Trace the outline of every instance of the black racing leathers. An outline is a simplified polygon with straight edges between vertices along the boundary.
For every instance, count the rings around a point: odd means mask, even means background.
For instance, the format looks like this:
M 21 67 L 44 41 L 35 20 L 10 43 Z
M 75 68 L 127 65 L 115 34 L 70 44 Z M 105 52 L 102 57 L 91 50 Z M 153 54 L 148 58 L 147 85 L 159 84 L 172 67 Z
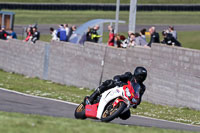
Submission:
M 114 81 L 118 82 L 122 82 L 122 84 L 124 84 L 128 82 L 129 81 L 133 82 L 134 83 L 133 87 L 134 89 L 134 86 L 139 84 L 139 88 L 140 86 L 139 91 L 139 100 L 136 106 L 134 106 L 136 109 L 137 105 L 139 105 L 141 103 L 142 97 L 146 89 L 145 85 L 142 83 L 135 83 L 134 74 L 133 76 L 131 72 L 126 72 L 126 73 L 122 75 L 118 75 L 113 78 L 114 80 Z
M 97 92 L 100 94 L 104 92 L 105 92 L 105 91 L 117 86 L 121 86 L 126 85 L 128 81 L 134 82 L 132 83 L 134 89 L 134 85 L 135 87 L 136 85 L 139 90 L 139 99 L 137 103 L 134 107 L 136 108 L 138 104 L 139 105 L 141 103 L 142 97 L 144 93 L 146 88 L 144 84 L 142 83 L 135 83 L 135 81 L 134 77 L 131 72 L 127 72 L 121 75 L 118 75 L 114 76 L 113 80 L 107 80 L 100 85 L 97 89 Z M 138 87 L 139 85 L 139 89 Z

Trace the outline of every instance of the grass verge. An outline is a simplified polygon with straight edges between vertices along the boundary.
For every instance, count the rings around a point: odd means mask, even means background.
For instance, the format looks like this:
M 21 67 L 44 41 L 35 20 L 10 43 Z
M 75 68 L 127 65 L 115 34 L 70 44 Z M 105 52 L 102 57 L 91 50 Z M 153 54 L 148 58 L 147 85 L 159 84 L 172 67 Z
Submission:
M 86 22 L 92 19 L 100 19 L 98 18 L 105 19 L 115 19 L 115 11 L 96 11 L 92 10 L 86 11 L 69 11 L 71 10 L 65 11 L 67 10 L 60 11 L 50 10 L 52 11 L 40 10 L 5 10 L 1 9 L 4 11 L 11 11 L 15 12 L 15 24 L 24 24 L 28 25 L 29 24 L 33 24 L 37 22 L 39 24 L 59 24 L 63 23 L 74 24 L 81 24 Z M 146 24 L 150 25 L 161 24 L 171 25 L 180 24 L 200 24 L 200 12 L 187 12 L 157 11 L 153 11 L 151 12 L 137 12 L 136 20 L 136 24 Z M 120 14 L 119 19 L 121 20 L 125 20 L 128 24 L 129 20 L 129 12 L 127 11 L 121 11 Z
M 46 97 L 63 100 L 66 101 L 78 103 L 81 103 L 84 97 L 92 93 L 92 91 L 88 89 L 72 87 L 73 86 L 67 86 L 54 83 L 50 82 L 51 81 L 40 80 L 36 78 L 31 78 L 17 74 L 16 74 L 5 72 L 1 70 L 0 73 L 0 87 L 25 93 L 38 96 Z M 137 109 L 132 109 L 132 113 L 137 115 L 141 115 L 150 117 L 162 119 L 191 124 L 200 125 L 200 111 L 193 110 L 188 108 L 179 108 L 167 106 L 156 105 L 149 103 L 146 102 L 142 102 L 140 106 L 139 105 Z
M 44 116 L 35 115 L 31 115 L 16 113 L 12 113 L 0 112 L 0 131 L 3 133 L 30 133 L 28 132 L 35 133 L 65 133 L 92 133 L 90 132 L 98 133 L 103 133 L 101 132 L 108 133 L 112 132 L 116 133 L 120 133 L 124 132 L 129 133 L 192 133 L 188 131 L 181 131 L 164 129 L 154 128 L 143 127 L 133 126 L 117 125 L 119 124 L 104 123 L 96 122 L 89 120 L 79 120 L 64 118 L 59 118 Z

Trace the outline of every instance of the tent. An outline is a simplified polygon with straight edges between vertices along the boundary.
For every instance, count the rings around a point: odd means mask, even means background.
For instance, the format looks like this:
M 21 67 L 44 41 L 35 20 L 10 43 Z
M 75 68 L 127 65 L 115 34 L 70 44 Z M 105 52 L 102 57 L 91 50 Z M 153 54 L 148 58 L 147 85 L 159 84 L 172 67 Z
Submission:
M 111 24 L 116 22 L 116 20 L 108 19 L 93 19 L 95 20 L 91 20 L 83 24 L 78 27 L 74 34 L 73 33 L 69 40 L 69 42 L 77 44 L 84 44 L 84 43 L 86 39 L 86 34 L 88 30 L 89 26 L 91 28 L 95 26 L 95 25 L 99 25 L 100 27 L 100 35 L 103 35 L 103 24 L 106 23 L 111 23 L 109 24 L 113 25 Z M 125 23 L 125 21 L 121 21 L 120 19 L 119 23 Z M 102 41 L 102 37 L 99 41 L 101 43 Z

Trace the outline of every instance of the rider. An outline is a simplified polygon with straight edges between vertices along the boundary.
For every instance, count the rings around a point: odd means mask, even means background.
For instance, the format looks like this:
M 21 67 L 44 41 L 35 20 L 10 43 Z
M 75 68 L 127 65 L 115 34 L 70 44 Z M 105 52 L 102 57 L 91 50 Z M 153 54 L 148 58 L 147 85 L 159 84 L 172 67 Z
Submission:
M 140 104 L 142 96 L 146 88 L 143 82 L 146 79 L 147 75 L 147 70 L 143 67 L 138 67 L 134 70 L 134 74 L 133 74 L 130 72 L 126 72 L 126 73 L 122 75 L 118 75 L 114 76 L 113 80 L 107 80 L 100 85 L 89 97 L 86 97 L 85 102 L 87 104 L 92 104 L 93 102 L 97 97 L 98 96 L 107 90 L 113 88 L 117 86 L 121 86 L 120 87 L 127 84 L 128 81 L 130 81 L 134 89 L 137 88 L 137 90 L 139 94 L 139 98 L 137 102 L 133 107 L 134 108 L 135 108 Z M 130 111 L 129 112 L 130 114 Z

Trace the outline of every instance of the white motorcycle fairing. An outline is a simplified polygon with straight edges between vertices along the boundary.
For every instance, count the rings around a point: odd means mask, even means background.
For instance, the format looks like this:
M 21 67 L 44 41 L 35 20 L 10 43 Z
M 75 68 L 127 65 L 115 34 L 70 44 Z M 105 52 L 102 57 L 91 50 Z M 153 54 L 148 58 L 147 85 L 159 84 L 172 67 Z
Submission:
M 101 98 L 99 104 L 97 112 L 97 116 L 95 116 L 99 119 L 101 119 L 102 114 L 106 105 L 112 100 L 118 97 L 122 97 L 124 99 L 128 106 L 127 106 L 128 108 L 130 104 L 130 100 L 129 102 L 128 98 L 126 98 L 124 92 L 123 87 L 119 87 L 117 86 L 113 88 L 108 90 L 103 93 Z

